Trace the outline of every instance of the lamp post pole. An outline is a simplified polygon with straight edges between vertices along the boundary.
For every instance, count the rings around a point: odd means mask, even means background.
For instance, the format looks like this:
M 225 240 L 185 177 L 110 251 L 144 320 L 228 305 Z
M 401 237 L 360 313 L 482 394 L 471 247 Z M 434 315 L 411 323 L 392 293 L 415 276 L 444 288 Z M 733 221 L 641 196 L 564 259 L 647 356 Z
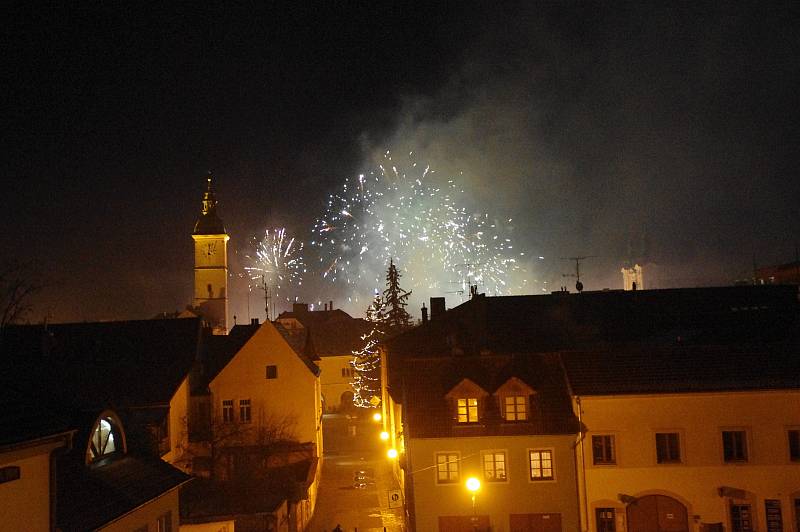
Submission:
M 469 477 L 466 482 L 466 487 L 471 493 L 471 497 L 473 514 L 471 519 L 474 531 L 478 532 L 478 520 L 476 508 L 476 497 L 477 493 L 480 488 L 480 481 L 475 477 Z

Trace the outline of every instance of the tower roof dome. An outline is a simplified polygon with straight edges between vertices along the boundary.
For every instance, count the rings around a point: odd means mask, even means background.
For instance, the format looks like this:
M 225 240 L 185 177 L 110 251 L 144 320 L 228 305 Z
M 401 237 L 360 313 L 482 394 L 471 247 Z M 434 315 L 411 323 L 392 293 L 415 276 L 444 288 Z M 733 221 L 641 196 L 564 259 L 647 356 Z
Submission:
M 223 223 L 217 214 L 217 199 L 212 184 L 212 177 L 210 172 L 207 178 L 207 188 L 203 195 L 201 215 L 196 222 L 194 229 L 193 234 L 198 235 L 204 235 L 227 234 Z

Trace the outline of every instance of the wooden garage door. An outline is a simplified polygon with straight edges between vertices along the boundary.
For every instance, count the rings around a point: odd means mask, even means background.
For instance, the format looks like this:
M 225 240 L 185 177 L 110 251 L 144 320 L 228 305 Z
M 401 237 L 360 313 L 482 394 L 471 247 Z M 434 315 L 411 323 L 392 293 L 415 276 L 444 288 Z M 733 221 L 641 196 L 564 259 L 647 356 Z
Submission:
M 627 506 L 628 532 L 688 532 L 688 519 L 686 507 L 678 501 L 670 497 L 659 495 L 650 495 L 638 499 Z
M 533 513 L 529 514 L 510 514 L 510 532 L 561 532 L 561 515 L 558 513 Z
M 439 516 L 439 532 L 490 532 L 489 522 L 489 515 L 478 515 L 476 516 Z

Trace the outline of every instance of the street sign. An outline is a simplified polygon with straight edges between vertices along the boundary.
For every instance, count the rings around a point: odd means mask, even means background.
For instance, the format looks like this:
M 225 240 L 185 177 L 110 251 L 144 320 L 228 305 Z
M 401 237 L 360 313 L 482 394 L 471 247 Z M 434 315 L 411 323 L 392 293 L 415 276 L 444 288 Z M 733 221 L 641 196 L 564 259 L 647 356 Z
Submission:
M 388 498 L 389 508 L 398 508 L 402 507 L 402 501 L 401 494 L 400 490 L 388 490 Z

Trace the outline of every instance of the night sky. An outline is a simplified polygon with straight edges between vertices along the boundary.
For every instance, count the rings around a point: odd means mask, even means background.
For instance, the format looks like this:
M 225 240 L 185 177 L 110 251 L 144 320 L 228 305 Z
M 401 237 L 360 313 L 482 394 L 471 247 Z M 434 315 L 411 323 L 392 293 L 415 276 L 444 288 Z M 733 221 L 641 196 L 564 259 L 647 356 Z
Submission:
M 530 255 L 531 294 L 574 282 L 561 277 L 575 267 L 559 257 L 593 255 L 581 267 L 587 289 L 621 288 L 620 267 L 630 260 L 649 265 L 650 287 L 718 285 L 749 277 L 754 265 L 794 261 L 800 224 L 800 120 L 800 11 L 793 3 L 679 4 L 669 7 L 631 3 L 425 3 L 434 5 L 313 2 L 303 7 L 290 3 L 263 8 L 173 11 L 157 5 L 140 10 L 102 3 L 79 9 L 2 9 L 2 176 L 6 207 L 0 211 L 2 258 L 30 262 L 46 286 L 28 319 L 62 321 L 144 318 L 185 307 L 192 295 L 192 232 L 208 170 L 215 176 L 221 214 L 230 235 L 231 273 L 240 274 L 251 239 L 268 227 L 285 226 L 303 240 L 342 180 L 372 166 L 377 153 L 414 151 L 421 160 L 459 177 L 474 206 L 513 220 L 515 243 Z M 357 315 L 364 309 L 345 305 L 348 293 L 319 279 L 312 266 L 299 297 L 307 301 L 330 300 Z M 231 305 L 240 322 L 247 316 L 247 282 L 234 276 Z M 252 297 L 250 315 L 263 317 L 263 303 Z

